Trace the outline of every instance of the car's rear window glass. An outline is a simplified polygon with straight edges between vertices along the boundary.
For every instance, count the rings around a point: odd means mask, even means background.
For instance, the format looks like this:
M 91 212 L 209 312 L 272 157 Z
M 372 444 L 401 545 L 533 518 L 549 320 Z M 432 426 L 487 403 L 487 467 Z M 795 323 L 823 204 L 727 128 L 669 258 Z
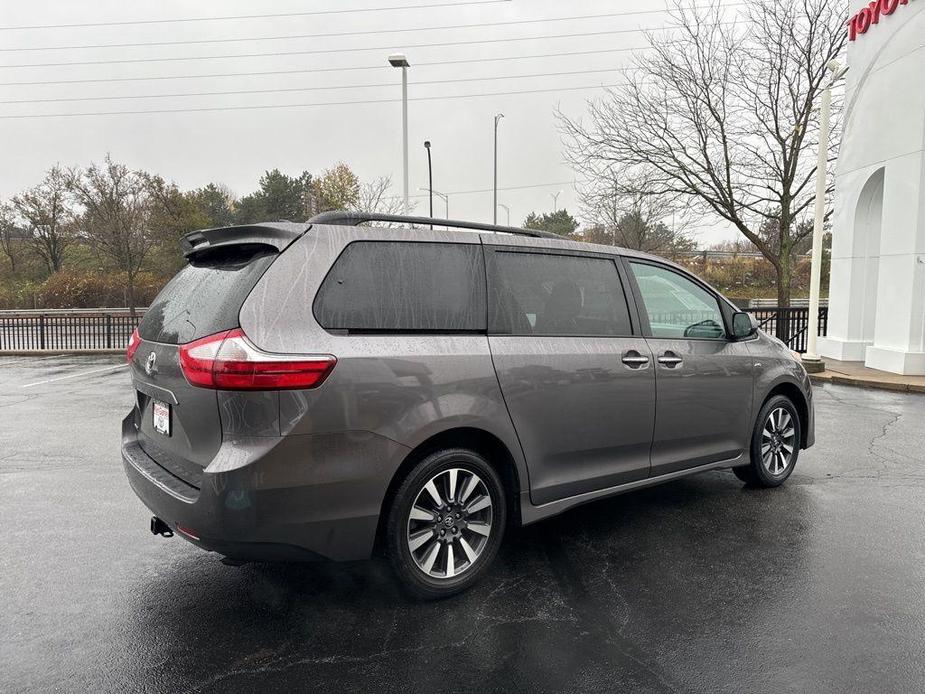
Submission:
M 347 246 L 332 267 L 317 294 L 314 304 L 315 317 L 325 329 L 359 332 L 461 332 L 484 331 L 486 325 L 485 280 L 481 249 L 479 245 L 417 242 L 357 241 Z
M 490 333 L 506 335 L 584 336 L 630 336 L 632 332 L 627 303 L 615 263 L 610 259 L 556 254 L 497 251 L 491 254 L 490 273 Z
M 182 344 L 224 330 L 238 327 L 240 308 L 257 281 L 277 256 L 276 251 L 260 245 L 249 245 L 217 250 L 201 260 L 195 260 L 179 271 L 155 298 L 139 325 L 139 333 L 142 339 L 171 344 Z

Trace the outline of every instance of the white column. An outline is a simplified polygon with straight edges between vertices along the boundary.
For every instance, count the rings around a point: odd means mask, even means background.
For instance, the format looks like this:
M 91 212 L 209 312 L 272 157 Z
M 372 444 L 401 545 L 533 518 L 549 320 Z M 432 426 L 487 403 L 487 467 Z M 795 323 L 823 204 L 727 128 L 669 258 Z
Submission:
M 822 243 L 825 209 L 825 195 L 827 183 L 826 177 L 828 158 L 829 128 L 831 104 L 831 87 L 827 87 L 822 94 L 820 112 L 820 129 L 818 150 L 815 202 L 815 216 L 812 249 L 809 309 L 807 333 L 807 351 L 803 357 L 804 361 L 819 361 L 817 350 L 818 321 L 822 252 Z
M 906 375 L 925 375 L 925 149 L 887 162 L 883 199 L 883 228 L 880 249 L 875 330 L 873 345 L 867 347 L 865 363 L 868 367 Z

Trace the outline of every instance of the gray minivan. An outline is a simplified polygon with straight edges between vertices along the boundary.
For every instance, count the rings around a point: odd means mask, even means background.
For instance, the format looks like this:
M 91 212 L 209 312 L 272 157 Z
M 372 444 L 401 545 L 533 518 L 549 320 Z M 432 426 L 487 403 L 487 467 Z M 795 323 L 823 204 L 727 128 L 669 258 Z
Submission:
M 319 559 L 354 560 L 384 549 L 403 585 L 417 597 L 441 597 L 465 589 L 486 573 L 508 525 L 531 523 L 587 502 L 707 470 L 729 468 L 747 484 L 770 487 L 783 483 L 815 436 L 810 379 L 792 352 L 709 286 L 671 262 L 635 251 L 571 241 L 543 232 L 444 220 L 328 212 L 303 223 L 270 223 L 193 232 L 182 239 L 188 263 L 153 301 L 127 347 L 137 404 L 122 423 L 122 459 L 131 487 L 154 515 L 151 532 L 179 535 L 203 549 L 219 552 L 228 562 Z M 363 225 L 368 222 L 405 223 L 404 228 Z

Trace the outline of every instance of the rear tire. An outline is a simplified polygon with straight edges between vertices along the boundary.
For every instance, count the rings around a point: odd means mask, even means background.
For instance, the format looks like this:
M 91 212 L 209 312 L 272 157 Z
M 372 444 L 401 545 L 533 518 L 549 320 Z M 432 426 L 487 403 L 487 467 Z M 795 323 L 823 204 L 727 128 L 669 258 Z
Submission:
M 750 447 L 750 464 L 733 468 L 733 473 L 746 484 L 767 488 L 779 486 L 790 476 L 797 462 L 802 438 L 801 422 L 796 408 L 790 399 L 782 395 L 776 395 L 768 400 L 762 407 L 756 420 Z
M 468 589 L 486 574 L 500 546 L 507 520 L 507 499 L 499 476 L 485 458 L 471 450 L 454 448 L 434 452 L 418 462 L 400 485 L 390 505 L 386 529 L 386 544 L 389 560 L 404 589 L 415 598 L 427 600 L 447 597 Z

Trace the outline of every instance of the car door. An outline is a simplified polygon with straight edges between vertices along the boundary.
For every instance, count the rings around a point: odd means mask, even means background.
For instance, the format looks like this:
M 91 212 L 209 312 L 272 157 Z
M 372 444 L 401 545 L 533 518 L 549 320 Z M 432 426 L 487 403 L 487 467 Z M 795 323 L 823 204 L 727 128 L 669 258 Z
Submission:
M 627 258 L 625 262 L 636 299 L 645 337 L 655 358 L 657 401 L 655 427 L 651 455 L 651 475 L 655 476 L 686 468 L 737 457 L 747 451 L 751 431 L 753 379 L 753 362 L 745 342 L 730 339 L 718 297 L 705 285 L 681 270 L 653 261 Z
M 647 477 L 655 411 L 655 384 L 652 356 L 643 337 L 633 327 L 617 260 L 611 256 L 568 253 L 547 249 L 493 246 L 486 241 L 489 294 L 489 344 L 500 386 L 527 461 L 532 500 L 537 505 Z

